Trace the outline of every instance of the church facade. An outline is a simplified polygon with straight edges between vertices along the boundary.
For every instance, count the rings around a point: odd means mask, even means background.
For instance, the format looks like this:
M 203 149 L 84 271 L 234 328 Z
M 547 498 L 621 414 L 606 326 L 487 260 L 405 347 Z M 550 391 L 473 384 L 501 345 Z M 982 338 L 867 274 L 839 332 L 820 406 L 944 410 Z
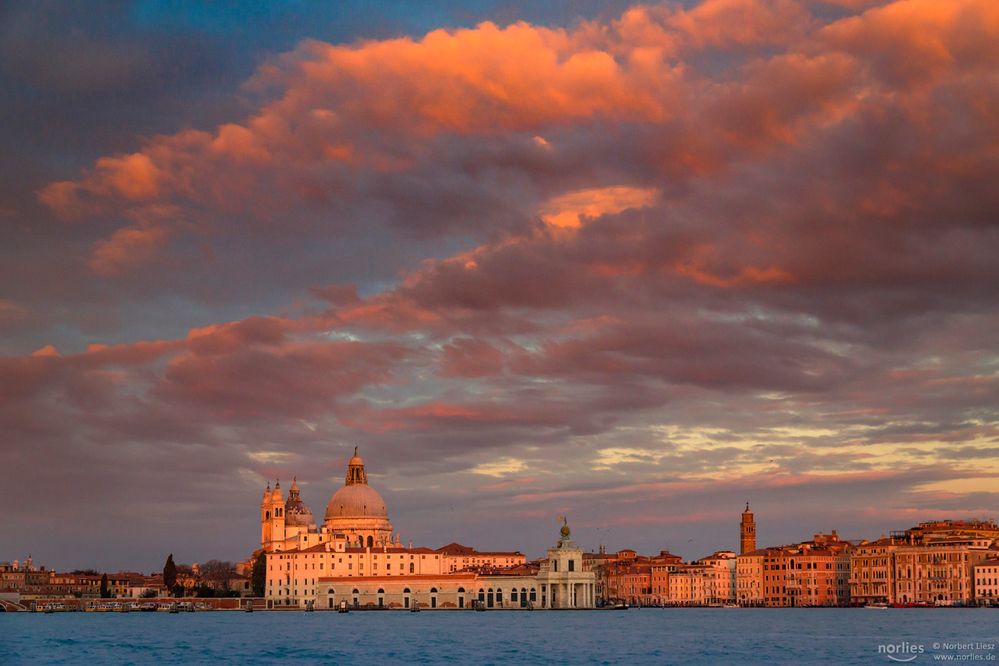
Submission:
M 455 543 L 436 549 L 403 546 L 399 533 L 394 531 L 382 496 L 368 484 L 364 463 L 356 451 L 349 461 L 344 485 L 332 495 L 320 526 L 303 500 L 296 481 L 284 499 L 279 482 L 265 490 L 261 505 L 261 548 L 266 558 L 265 595 L 268 607 L 311 607 L 331 610 L 343 601 L 356 608 L 409 608 L 414 603 L 423 608 L 592 608 L 595 604 L 595 574 L 585 569 L 582 551 L 569 540 L 569 527 L 563 526 L 562 537 L 543 562 L 529 564 L 519 551 L 483 552 Z

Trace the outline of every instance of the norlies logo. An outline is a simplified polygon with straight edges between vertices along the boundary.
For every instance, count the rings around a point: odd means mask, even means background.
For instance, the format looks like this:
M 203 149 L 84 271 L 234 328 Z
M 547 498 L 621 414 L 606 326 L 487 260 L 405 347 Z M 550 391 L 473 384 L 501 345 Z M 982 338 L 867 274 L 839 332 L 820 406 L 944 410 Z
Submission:
M 902 643 L 884 644 L 878 645 L 878 653 L 885 655 L 890 659 L 897 662 L 909 662 L 913 661 L 921 654 L 925 652 L 925 647 L 921 644 L 914 644 L 907 641 L 900 642 Z

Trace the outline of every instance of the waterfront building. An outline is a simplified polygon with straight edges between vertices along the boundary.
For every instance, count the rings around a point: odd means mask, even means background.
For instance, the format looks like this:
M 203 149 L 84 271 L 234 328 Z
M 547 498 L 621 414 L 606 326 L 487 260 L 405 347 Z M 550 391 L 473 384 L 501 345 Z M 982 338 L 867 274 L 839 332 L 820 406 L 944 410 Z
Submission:
M 398 553 L 388 549 L 382 554 L 398 557 L 401 562 L 413 562 L 426 565 L 426 570 L 415 566 L 413 574 L 406 571 L 400 575 L 387 575 L 387 571 L 376 572 L 370 568 L 354 576 L 340 568 L 332 575 L 319 574 L 314 580 L 315 589 L 310 598 L 301 595 L 293 605 L 305 605 L 312 601 L 316 608 L 333 609 L 345 601 L 350 607 L 384 608 L 411 608 L 415 605 L 430 609 L 469 609 L 480 603 L 483 608 L 536 608 L 573 609 L 594 607 L 596 598 L 596 577 L 584 564 L 583 551 L 569 539 L 569 528 L 564 524 L 559 542 L 548 550 L 548 556 L 539 566 L 523 563 L 509 567 L 480 568 L 476 570 L 448 571 L 441 552 L 428 549 L 404 549 Z M 278 553 L 267 557 L 281 562 L 290 554 Z M 272 600 L 269 595 L 268 605 L 284 605 L 280 596 Z
M 709 604 L 720 604 L 735 603 L 737 596 L 737 573 L 736 569 L 737 557 L 733 551 L 718 551 L 702 559 L 695 563 L 703 566 L 702 575 L 704 579 L 703 587 L 704 593 L 703 602 Z
M 840 539 L 834 530 L 831 534 L 816 534 L 811 541 L 796 544 L 760 549 L 739 555 L 736 559 L 736 588 L 739 605 L 750 606 L 785 607 L 812 606 L 840 606 L 849 604 L 850 543 Z
M 669 575 L 667 605 L 676 606 L 701 606 L 706 604 L 705 582 L 707 578 L 705 574 L 706 566 L 694 564 L 686 564 L 676 567 Z
M 742 606 L 759 606 L 764 605 L 764 560 L 767 556 L 769 549 L 763 548 L 740 554 L 736 559 L 737 597 L 737 603 Z
M 883 537 L 871 542 L 861 542 L 851 555 L 851 576 L 850 580 L 851 592 L 851 604 L 894 603 L 894 553 L 898 545 L 893 538 Z
M 993 605 L 999 603 L 999 552 L 993 551 L 989 558 L 981 561 L 973 566 L 973 586 L 975 602 L 981 605 Z
M 666 605 L 669 600 L 669 574 L 683 563 L 682 558 L 665 550 L 654 556 L 643 556 L 630 549 L 625 549 L 611 555 L 602 554 L 597 556 L 589 555 L 588 560 L 598 579 L 597 596 L 604 602 L 613 601 L 623 601 L 633 605 Z
M 992 557 L 993 549 L 999 541 L 999 527 L 992 521 L 934 521 L 922 523 L 905 531 L 896 532 L 872 542 L 861 542 L 851 555 L 851 602 L 859 604 L 876 603 L 930 605 L 963 605 L 973 603 L 976 597 L 972 574 L 976 565 Z
M 902 545 L 895 550 L 893 603 L 927 605 L 970 605 L 974 600 L 973 571 L 976 565 L 985 560 L 994 552 L 989 550 L 992 541 L 988 538 L 957 536 L 942 536 L 938 538 L 926 538 L 920 545 Z
M 368 483 L 364 464 L 356 449 L 347 469 L 344 486 L 336 491 L 327 506 L 324 523 L 318 526 L 294 481 L 287 498 L 282 497 L 279 483 L 266 489 L 261 505 L 261 549 L 265 554 L 265 594 L 269 607 L 302 607 L 312 604 L 321 609 L 343 600 L 361 605 L 405 607 L 407 600 L 429 606 L 464 608 L 466 602 L 481 601 L 488 607 L 519 607 L 531 604 L 539 608 L 585 608 L 594 606 L 599 591 L 591 561 L 569 538 L 567 524 L 562 538 L 539 565 L 528 569 L 525 556 L 517 551 L 481 551 L 455 542 L 437 549 L 401 545 L 401 537 L 393 531 L 383 499 Z M 478 586 L 466 586 L 468 574 Z
M 547 551 L 548 558 L 541 563 L 537 578 L 541 588 L 541 608 L 564 609 L 593 608 L 596 603 L 595 573 L 586 569 L 582 550 L 571 539 L 571 530 L 564 520 L 558 543 Z

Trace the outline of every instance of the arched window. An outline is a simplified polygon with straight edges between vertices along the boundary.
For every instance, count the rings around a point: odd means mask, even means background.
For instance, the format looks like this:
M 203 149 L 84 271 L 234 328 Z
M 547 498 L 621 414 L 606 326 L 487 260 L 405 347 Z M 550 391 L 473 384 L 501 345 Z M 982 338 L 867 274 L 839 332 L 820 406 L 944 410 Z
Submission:
M 436 594 L 438 591 L 436 587 L 432 587 L 430 591 L 432 594 Z
M 408 587 L 404 589 L 404 607 L 409 609 L 410 605 L 410 599 L 409 595 L 411 591 Z
M 384 594 L 385 592 L 383 588 L 379 588 L 377 592 L 379 593 L 377 594 Z

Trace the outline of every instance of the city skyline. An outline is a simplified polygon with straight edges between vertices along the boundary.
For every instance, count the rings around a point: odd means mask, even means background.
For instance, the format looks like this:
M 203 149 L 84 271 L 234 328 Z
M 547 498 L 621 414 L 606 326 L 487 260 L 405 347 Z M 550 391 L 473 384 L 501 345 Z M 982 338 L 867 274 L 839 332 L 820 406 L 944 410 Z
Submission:
M 999 196 L 996 189 L 999 7 L 988 1 L 720 0 L 660 4 L 555 2 L 543 8 L 486 0 L 466 3 L 341 3 L 334 7 L 232 3 L 223 8 L 124 3 L 98 13 L 70 3 L 9 5 L 0 13 L 0 85 L 13 93 L 2 109 L 0 202 L 0 439 L 3 557 L 27 555 L 56 568 L 152 569 L 171 551 L 179 560 L 242 559 L 257 541 L 259 493 L 268 480 L 296 481 L 313 509 L 335 488 L 356 445 L 404 540 L 435 547 L 455 541 L 537 555 L 550 546 L 557 515 L 568 515 L 581 548 L 669 549 L 688 560 L 739 547 L 738 513 L 748 499 L 757 517 L 760 544 L 793 543 L 833 528 L 848 541 L 935 519 L 995 519 L 999 502 Z

